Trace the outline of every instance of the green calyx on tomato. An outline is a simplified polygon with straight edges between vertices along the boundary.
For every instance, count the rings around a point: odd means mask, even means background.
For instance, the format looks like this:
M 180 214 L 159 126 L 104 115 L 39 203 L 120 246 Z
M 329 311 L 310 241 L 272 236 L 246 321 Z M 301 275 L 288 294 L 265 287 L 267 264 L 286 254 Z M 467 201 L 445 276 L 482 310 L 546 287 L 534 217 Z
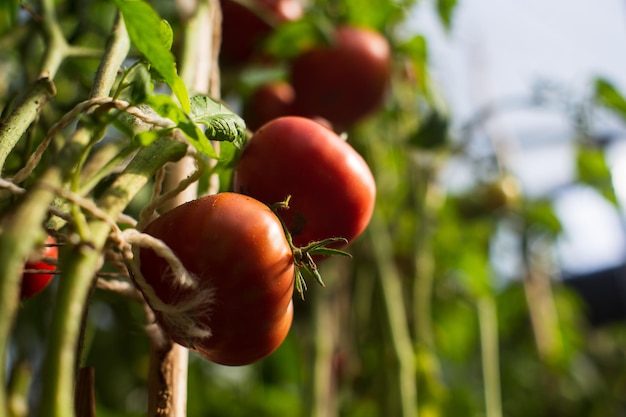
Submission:
M 342 249 L 359 237 L 368 225 L 374 210 L 376 186 L 372 173 L 362 156 L 344 140 L 328 128 L 310 119 L 296 116 L 276 118 L 259 128 L 245 146 L 234 170 L 233 191 L 250 196 L 268 205 L 290 197 L 288 210 L 280 210 L 279 215 L 291 235 L 294 247 L 304 248 L 313 242 L 319 242 L 339 237 L 344 239 L 330 243 L 331 248 Z
M 320 286 L 325 287 L 322 277 L 317 267 L 314 257 L 321 259 L 330 256 L 338 256 L 351 257 L 350 253 L 330 247 L 332 245 L 339 245 L 344 246 L 348 244 L 347 239 L 339 237 L 337 238 L 329 238 L 319 241 L 312 242 L 304 247 L 296 247 L 293 242 L 292 236 L 277 210 L 282 209 L 289 209 L 289 202 L 292 196 L 288 196 L 286 200 L 269 206 L 277 215 L 283 227 L 288 242 L 292 250 L 295 269 L 295 287 L 301 298 L 304 299 L 304 293 L 307 289 L 305 274 L 315 279 Z

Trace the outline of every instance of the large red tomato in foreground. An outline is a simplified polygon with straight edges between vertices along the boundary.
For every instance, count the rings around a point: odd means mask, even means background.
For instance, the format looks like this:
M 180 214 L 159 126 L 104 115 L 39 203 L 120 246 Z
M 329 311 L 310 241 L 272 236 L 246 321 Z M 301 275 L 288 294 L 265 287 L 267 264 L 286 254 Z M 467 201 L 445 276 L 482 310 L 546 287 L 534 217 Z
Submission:
M 376 110 L 382 105 L 387 89 L 390 76 L 390 47 L 386 38 L 374 30 L 349 26 L 342 26 L 336 29 L 333 44 L 326 46 L 316 46 L 294 59 L 290 69 L 290 81 L 294 88 L 296 99 L 295 103 L 298 114 L 308 117 L 319 116 L 327 120 L 340 129 L 347 128 Z
M 261 44 L 272 31 L 274 27 L 283 23 L 299 19 L 303 14 L 303 7 L 300 0 L 254 0 L 247 2 L 253 7 L 247 7 L 235 0 L 221 0 L 222 12 L 222 41 L 220 55 L 223 62 L 233 65 L 241 65 L 246 63 L 256 55 L 261 50 Z
M 54 275 L 53 273 L 37 272 L 25 272 L 22 277 L 21 283 L 20 298 L 23 300 L 31 297 L 39 293 L 48 286 Z M 45 271 L 53 271 L 57 268 L 54 264 L 46 262 L 44 258 L 58 259 L 58 248 L 55 239 L 51 236 L 46 236 L 45 245 L 40 252 L 34 257 L 26 262 L 25 269 L 30 270 Z
M 161 310 L 147 297 L 162 328 L 175 342 L 195 350 L 209 360 L 226 365 L 244 365 L 257 361 L 273 352 L 282 342 L 288 333 L 293 317 L 292 297 L 294 281 L 293 255 L 279 220 L 267 206 L 249 197 L 233 193 L 220 193 L 186 203 L 163 214 L 147 226 L 144 231 L 166 243 L 182 262 L 186 269 L 197 277 L 198 288 L 183 288 L 175 282 L 168 263 L 151 249 L 141 249 L 139 254 L 140 270 L 147 283 L 153 288 L 158 298 L 169 307 Z M 213 334 L 209 337 L 195 337 L 173 327 L 167 310 L 173 307 L 179 310 L 208 288 L 214 293 L 185 314 L 194 320 L 200 328 L 208 328 Z
M 290 116 L 276 119 L 266 124 L 255 133 L 244 149 L 234 173 L 234 190 L 253 197 L 267 204 L 273 204 L 284 200 L 290 195 L 289 209 L 278 211 L 292 235 L 294 244 L 299 247 L 329 238 L 342 237 L 351 241 L 361 234 L 369 223 L 375 204 L 375 182 L 369 167 L 361 156 L 346 142 L 329 129 L 314 121 L 303 117 Z

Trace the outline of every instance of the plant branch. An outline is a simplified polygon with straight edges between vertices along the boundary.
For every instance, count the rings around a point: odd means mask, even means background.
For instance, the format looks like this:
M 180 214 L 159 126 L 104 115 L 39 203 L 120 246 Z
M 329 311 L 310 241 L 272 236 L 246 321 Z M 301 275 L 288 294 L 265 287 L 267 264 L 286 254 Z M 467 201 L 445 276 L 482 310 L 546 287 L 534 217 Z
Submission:
M 40 415 L 60 417 L 70 415 L 66 405 L 71 403 L 75 377 L 76 349 L 80 332 L 80 315 L 93 279 L 100 263 L 104 246 L 111 230 L 111 223 L 100 218 L 92 218 L 88 223 L 90 240 L 74 247 L 69 255 L 64 258 L 63 273 L 60 282 L 58 298 L 54 309 L 51 330 L 51 343 L 46 356 L 44 366 L 44 385 L 40 411 Z M 178 159 L 183 156 L 186 150 L 186 145 L 167 138 L 160 138 L 147 147 L 142 149 L 119 177 L 110 186 L 96 203 L 100 210 L 115 219 L 123 210 L 134 196 L 148 181 L 157 169 L 169 161 Z
M 177 4 L 180 10 L 193 10 L 194 12 L 185 23 L 185 45 L 181 62 L 181 76 L 188 88 L 196 92 L 212 95 L 218 98 L 220 90 L 217 56 L 221 31 L 221 8 L 218 0 L 178 0 Z M 157 336 L 151 338 L 150 365 L 148 395 L 148 415 L 162 417 L 182 417 L 186 416 L 188 350 L 164 338 L 161 331 L 153 333 Z M 162 188 L 165 193 L 177 187 L 179 183 L 192 175 L 196 169 L 196 163 L 190 156 L 179 161 L 167 174 Z M 193 199 L 197 198 L 197 182 L 189 186 L 170 200 L 167 207 L 171 208 Z M 212 47 L 207 49 L 207 44 Z M 217 191 L 216 187 L 212 192 Z
M 393 244 L 379 213 L 375 212 L 369 226 L 368 233 L 378 268 L 378 276 L 382 291 L 382 295 L 386 311 L 392 347 L 397 361 L 396 367 L 401 408 L 401 417 L 418 417 L 417 397 L 417 381 L 415 356 L 405 313 L 404 298 L 402 292 L 401 275 L 393 261 L 394 257 L 391 251 Z

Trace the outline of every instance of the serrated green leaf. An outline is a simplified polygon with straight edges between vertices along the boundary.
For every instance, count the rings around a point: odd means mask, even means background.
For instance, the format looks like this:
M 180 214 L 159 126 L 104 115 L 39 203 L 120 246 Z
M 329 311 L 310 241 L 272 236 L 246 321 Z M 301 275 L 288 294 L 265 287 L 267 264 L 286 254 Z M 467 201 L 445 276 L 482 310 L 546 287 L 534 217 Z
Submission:
M 610 202 L 615 205 L 619 204 L 613 186 L 611 171 L 606 160 L 606 156 L 602 150 L 598 148 L 585 146 L 578 147 L 577 160 L 577 173 L 578 179 L 581 183 L 589 185 L 597 190 Z
M 622 94 L 616 89 L 614 85 L 607 80 L 602 78 L 597 78 L 595 81 L 595 98 L 600 104 L 617 113 L 626 122 L 626 100 Z
M 246 126 L 244 120 L 226 106 L 213 100 L 209 97 L 204 95 L 197 95 L 191 98 L 191 119 L 196 123 L 206 125 L 205 136 L 210 140 L 230 142 L 236 147 L 241 149 L 245 143 L 246 139 Z
M 214 159 L 220 159 L 215 150 L 207 139 L 202 131 L 194 122 L 177 104 L 171 97 L 162 95 L 157 95 L 148 97 L 147 103 L 161 116 L 172 120 L 175 124 L 185 135 L 190 142 L 198 151 L 207 156 Z
M 179 101 L 183 109 L 188 112 L 190 108 L 188 93 L 185 84 L 177 73 L 175 59 L 170 50 L 171 42 L 167 42 L 168 33 L 162 20 L 153 8 L 147 3 L 141 0 L 114 0 L 123 16 L 131 42 L 148 61 L 161 75 Z

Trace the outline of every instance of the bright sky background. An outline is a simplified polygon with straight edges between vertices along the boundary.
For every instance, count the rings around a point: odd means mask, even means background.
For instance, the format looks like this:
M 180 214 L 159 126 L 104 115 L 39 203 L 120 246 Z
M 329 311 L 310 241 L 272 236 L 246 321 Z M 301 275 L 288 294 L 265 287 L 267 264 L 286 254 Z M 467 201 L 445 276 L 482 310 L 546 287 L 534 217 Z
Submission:
M 432 74 L 450 107 L 456 123 L 463 124 L 482 106 L 504 99 L 530 97 L 534 83 L 541 80 L 555 82 L 569 91 L 573 97 L 582 97 L 589 92 L 590 83 L 597 75 L 607 78 L 626 94 L 626 2 L 621 0 L 458 0 L 451 33 L 445 33 L 437 19 L 432 2 L 420 2 L 411 25 L 428 38 Z M 569 181 L 574 171 L 573 150 L 567 140 L 573 132 L 569 119 L 561 112 L 544 111 L 515 111 L 494 119 L 488 126 L 491 134 L 496 135 L 509 149 L 507 163 L 521 179 L 527 193 L 541 194 Z M 625 229 L 618 216 L 608 208 L 604 201 L 583 190 L 575 190 L 558 201 L 556 207 L 567 230 L 561 258 L 570 268 L 581 272 L 614 265 L 624 261 L 626 252 L 626 233 L 614 233 Z M 626 145 L 614 156 L 617 179 L 616 186 L 618 193 L 626 197 Z

